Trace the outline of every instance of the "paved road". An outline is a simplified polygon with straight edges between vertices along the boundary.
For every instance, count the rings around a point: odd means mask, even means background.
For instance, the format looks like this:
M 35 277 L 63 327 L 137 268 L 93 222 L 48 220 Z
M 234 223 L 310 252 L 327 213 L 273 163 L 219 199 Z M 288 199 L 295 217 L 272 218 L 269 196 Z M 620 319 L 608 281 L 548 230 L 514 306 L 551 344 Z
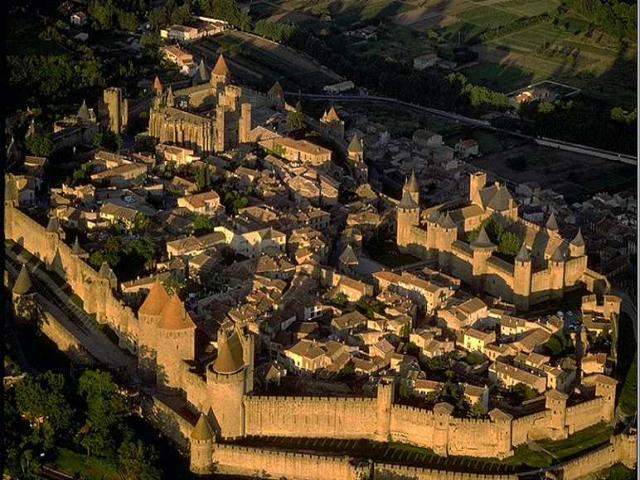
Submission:
M 319 100 L 349 102 L 363 102 L 391 104 L 441 117 L 456 122 L 513 136 L 534 142 L 539 145 L 560 150 L 568 151 L 633 165 L 637 165 L 637 157 L 587 146 L 544 137 L 536 137 L 505 129 L 492 126 L 490 122 L 473 118 L 458 114 L 415 104 L 388 97 L 359 95 L 340 95 L 314 94 L 294 92 L 285 92 L 286 95 L 293 97 L 300 97 L 310 100 Z

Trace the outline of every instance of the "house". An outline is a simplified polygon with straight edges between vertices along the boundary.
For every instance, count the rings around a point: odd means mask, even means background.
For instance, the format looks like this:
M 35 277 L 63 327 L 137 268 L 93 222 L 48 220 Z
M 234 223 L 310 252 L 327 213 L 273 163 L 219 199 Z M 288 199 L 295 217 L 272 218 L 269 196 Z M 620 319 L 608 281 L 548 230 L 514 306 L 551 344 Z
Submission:
M 306 140 L 297 140 L 287 137 L 280 137 L 260 142 L 261 146 L 290 161 L 295 162 L 306 163 L 317 166 L 322 165 L 331 161 L 332 151 L 320 146 Z
M 197 39 L 199 35 L 199 32 L 197 28 L 188 26 L 180 25 L 174 25 L 169 28 L 160 30 L 160 34 L 161 38 L 172 40 L 183 41 L 187 41 Z
M 179 47 L 178 45 L 168 45 L 160 48 L 160 55 L 167 61 L 176 65 L 180 68 L 181 73 L 188 74 L 195 66 L 193 55 Z
M 429 148 L 433 147 L 442 146 L 443 142 L 442 135 L 423 129 L 419 129 L 414 132 L 412 139 L 414 145 L 420 148 Z
M 355 89 L 355 84 L 351 81 L 345 81 L 330 85 L 326 85 L 323 87 L 323 91 L 330 94 L 336 94 L 345 92 L 351 90 Z
M 414 58 L 413 63 L 413 68 L 416 70 L 423 70 L 430 67 L 434 66 L 438 61 L 438 57 L 436 53 L 431 52 L 419 56 Z
M 456 153 L 460 155 L 464 160 L 470 157 L 479 155 L 479 146 L 476 140 L 472 139 L 468 139 L 462 140 L 461 138 L 455 145 L 454 149 Z
M 82 26 L 86 25 L 87 21 L 87 14 L 81 11 L 80 11 L 73 13 L 70 17 L 70 24 L 78 26 Z
M 188 165 L 202 158 L 198 155 L 196 155 L 193 149 L 164 144 L 158 144 L 155 149 L 157 157 L 166 162 L 174 162 L 177 166 Z
M 509 388 L 521 383 L 541 393 L 545 391 L 547 386 L 547 381 L 546 376 L 542 376 L 506 363 L 499 360 L 489 366 L 489 376 L 490 380 L 503 385 Z
M 137 210 L 110 202 L 106 202 L 100 209 L 99 218 L 107 221 L 112 224 L 118 223 L 122 223 L 126 228 L 130 229 L 133 225 L 137 216 L 140 212 Z
M 437 394 L 441 392 L 444 387 L 444 383 L 431 380 L 423 379 L 416 379 L 412 381 L 413 387 L 413 393 L 424 396 L 430 394 Z
M 217 192 L 213 191 L 210 191 L 178 198 L 177 202 L 179 207 L 183 207 L 192 212 L 203 215 L 214 215 L 219 211 L 220 205 L 220 198 Z
M 485 332 L 473 328 L 469 328 L 464 331 L 463 342 L 463 348 L 471 352 L 478 351 L 484 354 L 485 347 L 490 344 L 495 343 L 496 339 L 495 331 Z
M 134 163 L 126 163 L 91 175 L 90 178 L 92 182 L 104 182 L 104 183 L 122 188 L 127 187 L 135 183 L 141 178 L 146 176 L 148 170 L 146 165 Z
M 480 387 L 468 384 L 462 384 L 463 396 L 471 406 L 478 404 L 482 406 L 486 410 L 488 410 L 489 394 L 489 390 L 488 386 Z
M 357 311 L 353 311 L 332 319 L 331 325 L 332 329 L 339 335 L 350 335 L 355 329 L 366 327 L 367 323 L 367 317 Z

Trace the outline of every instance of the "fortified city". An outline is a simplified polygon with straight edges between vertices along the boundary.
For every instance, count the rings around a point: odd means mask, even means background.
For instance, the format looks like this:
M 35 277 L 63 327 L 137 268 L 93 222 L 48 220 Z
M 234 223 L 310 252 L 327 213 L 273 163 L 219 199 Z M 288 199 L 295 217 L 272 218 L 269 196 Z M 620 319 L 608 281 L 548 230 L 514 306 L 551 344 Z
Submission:
M 127 480 L 270 478 L 298 480 L 525 480 L 632 479 L 637 475 L 637 225 L 636 86 L 620 79 L 636 64 L 636 5 L 622 0 L 465 1 L 396 1 L 74 0 L 10 0 L 7 41 L 8 98 L 4 172 L 5 326 L 4 388 L 6 433 L 4 479 L 123 479 Z M 539 29 L 543 45 L 527 51 L 524 32 Z M 538 70 L 537 61 L 551 64 L 560 56 L 574 69 Z M 632 50 L 607 63 L 608 51 Z

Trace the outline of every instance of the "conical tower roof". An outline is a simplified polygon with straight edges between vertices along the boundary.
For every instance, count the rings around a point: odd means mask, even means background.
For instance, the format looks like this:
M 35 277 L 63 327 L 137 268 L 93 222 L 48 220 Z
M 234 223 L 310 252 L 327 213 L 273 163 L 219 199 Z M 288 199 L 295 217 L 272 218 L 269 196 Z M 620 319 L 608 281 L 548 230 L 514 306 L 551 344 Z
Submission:
M 32 282 L 28 271 L 25 264 L 23 264 L 15 283 L 12 290 L 13 293 L 19 295 L 24 295 L 28 293 L 32 288 Z
M 203 59 L 201 59 L 196 72 L 193 79 L 194 83 L 203 83 L 207 82 L 210 78 L 210 76 Z
M 220 54 L 212 71 L 212 75 L 225 76 L 230 76 L 230 71 L 223 55 Z
M 571 245 L 578 247 L 582 247 L 585 246 L 585 242 L 582 233 L 581 234 L 581 229 L 579 229 L 576 235 L 572 241 L 571 240 Z
M 218 373 L 229 374 L 237 372 L 244 366 L 243 349 L 239 338 L 236 332 L 229 327 L 221 327 L 221 329 L 226 329 L 226 332 L 220 331 L 218 345 L 218 355 L 213 365 L 213 370 Z
M 323 119 L 327 122 L 340 121 L 340 119 L 337 113 L 337 112 L 333 106 L 331 106 L 330 110 L 324 114 Z
M 76 236 L 74 243 L 72 247 L 72 254 L 75 255 L 80 255 L 84 253 L 84 252 L 79 243 L 78 237 Z
M 529 251 L 525 243 L 523 242 L 521 247 L 518 253 L 515 258 L 515 260 L 523 262 L 527 262 L 531 260 L 530 252 Z
M 183 303 L 178 296 L 174 294 L 169 300 L 162 312 L 162 318 L 159 327 L 166 330 L 181 330 L 196 327 L 186 310 Z
M 484 226 L 483 224 L 478 235 L 471 243 L 471 247 L 482 248 L 491 248 L 495 247 L 495 243 L 494 245 L 489 238 L 488 234 L 487 234 Z
M 399 207 L 403 208 L 404 209 L 411 209 L 418 208 L 419 206 L 413 199 L 411 195 L 407 190 L 403 190 L 403 192 L 401 200 L 399 203 Z
M 57 217 L 50 217 L 48 223 L 46 230 L 48 232 L 56 233 L 59 231 L 60 227 L 59 221 L 58 221 Z
M 284 91 L 279 81 L 276 81 L 270 89 L 268 93 L 272 96 L 280 97 L 284 97 Z
M 349 243 L 340 256 L 339 259 L 340 262 L 347 265 L 358 264 L 358 260 L 353 249 Z
M 110 279 L 115 276 L 115 274 L 106 261 L 102 263 L 102 264 L 99 271 L 99 275 L 103 278 Z
M 412 172 L 409 178 L 406 183 L 406 190 L 410 192 L 418 192 L 419 188 L 417 180 L 415 173 L 415 170 L 412 170 Z
M 156 279 L 138 312 L 138 314 L 156 316 L 161 314 L 165 306 L 169 303 L 170 297 L 161 283 Z
M 546 223 L 545 228 L 549 230 L 556 231 L 559 229 L 554 213 L 552 212 L 549 217 Z
M 207 441 L 213 439 L 213 431 L 205 415 L 201 414 L 191 434 L 191 439 L 199 441 Z
M 452 219 L 449 213 L 447 211 L 446 215 L 442 215 L 440 218 L 440 225 L 442 228 L 449 229 L 453 229 L 457 228 L 455 223 Z
M 556 249 L 552 255 L 550 260 L 557 262 L 563 262 L 565 259 L 565 252 L 563 246 L 563 244 L 560 244 Z
M 163 88 L 163 86 L 158 76 L 156 76 L 153 83 L 153 90 L 157 93 L 155 94 L 159 94 L 162 92 Z
M 351 153 L 363 153 L 363 148 L 362 143 L 358 134 L 356 132 L 352 138 L 349 144 L 348 148 L 348 152 Z
M 88 122 L 91 120 L 91 117 L 85 100 L 83 99 L 82 105 L 80 107 L 77 113 L 77 116 L 80 120 Z

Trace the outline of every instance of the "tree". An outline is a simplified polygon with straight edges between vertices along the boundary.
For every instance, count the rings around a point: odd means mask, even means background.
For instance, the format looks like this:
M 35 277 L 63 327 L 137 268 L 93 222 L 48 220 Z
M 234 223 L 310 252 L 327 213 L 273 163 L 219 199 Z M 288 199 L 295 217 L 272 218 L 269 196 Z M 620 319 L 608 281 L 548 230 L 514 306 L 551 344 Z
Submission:
M 479 401 L 473 404 L 470 409 L 470 413 L 475 417 L 482 417 L 487 414 L 487 408 Z
M 53 151 L 54 147 L 53 141 L 48 134 L 38 133 L 37 132 L 32 135 L 26 139 L 26 146 L 30 153 L 35 156 L 44 157 L 49 157 Z
M 336 306 L 341 308 L 347 305 L 348 303 L 348 297 L 342 292 L 340 292 L 333 298 L 332 303 Z
M 94 142 L 94 146 L 100 148 L 104 148 L 111 151 L 118 151 L 122 148 L 123 144 L 123 139 L 120 134 L 116 134 L 110 131 L 106 131 L 104 132 L 99 132 L 95 137 Z
M 243 11 L 235 0 L 200 0 L 199 3 L 200 8 L 204 15 L 210 16 L 224 20 L 240 30 L 247 31 L 251 30 L 251 20 L 248 14 L 244 11 Z
M 296 111 L 289 111 L 287 115 L 287 129 L 289 133 L 301 130 L 304 128 L 304 121 L 305 119 L 300 102 L 296 104 Z
M 209 217 L 205 215 L 198 215 L 194 220 L 192 225 L 195 233 L 197 235 L 209 233 L 213 231 L 215 227 L 213 220 Z
M 162 474 L 155 464 L 158 458 L 156 453 L 153 448 L 147 448 L 141 440 L 134 441 L 131 436 L 127 436 L 118 449 L 118 455 L 119 475 L 122 480 L 159 480 Z
M 137 212 L 134 218 L 132 229 L 136 233 L 143 232 L 148 228 L 150 224 L 150 220 L 145 214 L 141 212 Z
M 512 387 L 511 391 L 517 398 L 521 402 L 525 400 L 529 400 L 535 398 L 539 395 L 537 391 L 530 387 L 522 383 L 519 383 Z
M 179 294 L 184 288 L 186 286 L 184 281 L 179 279 L 174 276 L 170 276 L 168 279 L 163 282 L 163 286 L 164 286 L 166 290 L 170 295 Z
M 79 380 L 78 393 L 84 398 L 87 408 L 86 420 L 84 426 L 81 430 L 81 444 L 87 451 L 88 455 L 94 454 L 102 456 L 107 456 L 111 455 L 116 444 L 116 435 L 122 431 L 122 419 L 127 412 L 125 400 L 112 379 L 110 373 L 96 370 L 86 370 Z
M 64 392 L 64 376 L 48 371 L 36 377 L 28 376 L 21 382 L 16 385 L 16 403 L 18 410 L 44 442 L 45 449 L 54 447 L 55 439 L 69 431 L 72 422 L 73 414 Z

